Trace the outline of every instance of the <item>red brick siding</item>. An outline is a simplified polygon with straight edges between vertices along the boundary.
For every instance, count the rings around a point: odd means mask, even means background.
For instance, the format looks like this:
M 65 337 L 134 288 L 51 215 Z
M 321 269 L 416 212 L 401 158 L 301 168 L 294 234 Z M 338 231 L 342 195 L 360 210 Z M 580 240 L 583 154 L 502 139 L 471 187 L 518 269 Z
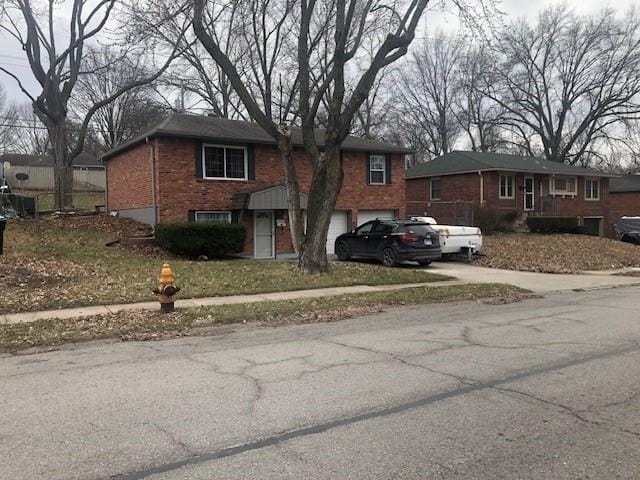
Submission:
M 107 190 L 107 207 L 108 211 L 115 210 L 152 207 L 152 190 L 150 156 L 150 146 L 142 144 L 111 159 L 106 162 Z
M 609 207 L 609 214 L 607 219 L 607 223 L 605 227 L 606 231 L 612 236 L 615 234 L 614 225 L 621 216 L 640 216 L 640 192 L 617 192 L 615 193 L 609 193 L 608 201 Z

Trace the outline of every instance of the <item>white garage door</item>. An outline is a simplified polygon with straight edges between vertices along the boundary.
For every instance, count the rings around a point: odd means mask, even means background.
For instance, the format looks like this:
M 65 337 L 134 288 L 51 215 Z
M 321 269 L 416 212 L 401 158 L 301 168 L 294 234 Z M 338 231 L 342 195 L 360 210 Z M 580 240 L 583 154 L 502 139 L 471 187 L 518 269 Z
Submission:
M 347 222 L 347 212 L 336 211 L 332 215 L 330 224 L 328 232 L 326 248 L 327 254 L 334 254 L 335 240 L 339 235 L 348 231 Z
M 393 219 L 395 216 L 393 210 L 359 210 L 358 213 L 358 226 L 366 222 L 377 219 Z

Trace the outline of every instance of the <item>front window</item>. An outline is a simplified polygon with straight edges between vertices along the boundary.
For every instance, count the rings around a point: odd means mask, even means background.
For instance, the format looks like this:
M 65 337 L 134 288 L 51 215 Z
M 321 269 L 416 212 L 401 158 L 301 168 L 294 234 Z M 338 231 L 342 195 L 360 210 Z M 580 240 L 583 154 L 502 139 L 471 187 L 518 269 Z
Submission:
M 585 200 L 600 200 L 600 181 L 596 179 L 590 179 L 586 178 L 585 181 Z
M 430 181 L 431 192 L 430 196 L 431 200 L 440 200 L 441 196 L 441 182 L 440 178 L 432 178 Z
M 203 170 L 205 178 L 226 179 L 237 179 L 246 180 L 247 164 L 247 153 L 246 148 L 240 147 L 235 147 L 211 145 L 204 145 Z
M 384 155 L 370 155 L 369 179 L 369 183 L 374 185 L 385 184 L 386 180 L 386 159 Z
M 576 177 L 560 176 L 556 176 L 551 178 L 551 184 L 550 193 L 560 195 L 575 195 L 577 192 L 576 183 L 577 185 Z
M 499 198 L 504 199 L 514 199 L 514 176 L 510 175 L 500 175 L 500 179 Z
M 202 211 L 196 211 L 195 214 L 195 222 L 214 222 L 231 223 L 231 212 L 224 212 Z

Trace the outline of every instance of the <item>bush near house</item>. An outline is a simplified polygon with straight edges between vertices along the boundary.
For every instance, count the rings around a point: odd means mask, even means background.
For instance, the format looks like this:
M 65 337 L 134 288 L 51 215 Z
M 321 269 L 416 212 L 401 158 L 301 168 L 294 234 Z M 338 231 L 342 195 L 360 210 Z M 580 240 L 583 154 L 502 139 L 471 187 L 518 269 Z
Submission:
M 189 222 L 158 224 L 155 229 L 155 237 L 158 244 L 172 253 L 194 258 L 203 255 L 209 258 L 223 258 L 229 255 L 241 253 L 243 250 L 246 233 L 244 225 L 218 222 L 205 222 L 201 223 Z
M 517 217 L 517 211 L 507 211 L 506 213 L 490 207 L 481 207 L 476 212 L 476 224 L 481 230 L 483 234 L 490 234 L 498 232 L 509 232 L 513 230 L 513 224 Z
M 582 234 L 586 233 L 584 229 L 579 223 L 578 217 L 534 217 L 527 217 L 527 225 L 531 233 L 551 234 L 556 233 Z

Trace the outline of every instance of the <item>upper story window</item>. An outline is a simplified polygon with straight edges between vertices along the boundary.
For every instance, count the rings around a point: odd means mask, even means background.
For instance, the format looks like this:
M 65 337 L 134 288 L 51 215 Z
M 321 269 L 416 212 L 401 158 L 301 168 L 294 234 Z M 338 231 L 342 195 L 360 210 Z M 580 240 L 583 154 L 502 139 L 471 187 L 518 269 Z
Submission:
M 369 160 L 369 183 L 373 185 L 382 185 L 386 183 L 387 176 L 386 167 L 386 159 L 385 155 L 370 155 Z
M 593 179 L 585 178 L 585 200 L 600 200 L 600 181 L 597 179 Z
M 441 198 L 441 182 L 440 178 L 431 178 L 430 181 L 430 199 L 433 200 L 440 200 Z
M 551 178 L 550 193 L 553 195 L 576 195 L 577 191 L 577 181 L 576 177 L 570 176 L 555 176 Z
M 499 192 L 499 198 L 504 199 L 514 199 L 514 175 L 500 175 Z
M 239 147 L 216 145 L 204 145 L 203 164 L 203 168 L 204 178 L 219 179 L 247 180 L 247 149 L 243 147 Z
M 231 223 L 231 212 L 207 211 L 195 211 L 195 222 L 216 222 Z

